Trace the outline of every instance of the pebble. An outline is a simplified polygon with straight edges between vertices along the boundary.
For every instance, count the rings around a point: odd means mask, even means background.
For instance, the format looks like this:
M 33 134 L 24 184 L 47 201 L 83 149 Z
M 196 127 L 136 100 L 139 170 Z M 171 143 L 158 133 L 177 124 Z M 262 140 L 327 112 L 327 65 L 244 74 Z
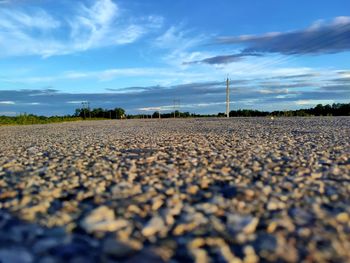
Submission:
M 14 247 L 15 248 L 4 249 L 0 249 L 0 262 L 3 263 L 32 263 L 33 261 L 33 257 L 28 250 L 22 248 Z
M 86 217 L 84 219 L 82 222 L 82 226 L 88 233 L 97 232 L 95 231 L 106 232 L 110 232 L 118 230 L 127 226 L 128 226 L 128 221 L 123 219 L 115 219 L 115 215 L 113 210 L 112 210 L 106 206 L 102 206 L 95 209 Z
M 340 213 L 336 216 L 337 221 L 339 221 L 341 223 L 346 223 L 350 221 L 350 219 L 349 214 L 348 214 L 344 212 Z
M 250 234 L 254 233 L 259 222 L 259 219 L 254 217 L 248 216 L 244 216 L 233 214 L 234 215 L 229 215 L 228 219 L 228 223 L 229 223 L 231 228 L 234 229 L 235 232 L 242 232 L 246 234 Z
M 148 222 L 142 230 L 142 234 L 147 237 L 148 237 L 152 236 L 161 231 L 165 228 L 165 225 L 163 219 L 159 216 L 155 216 Z
M 104 240 L 102 249 L 104 254 L 116 258 L 124 258 L 133 254 L 136 251 L 132 247 L 125 243 L 112 238 L 107 238 L 109 239 Z

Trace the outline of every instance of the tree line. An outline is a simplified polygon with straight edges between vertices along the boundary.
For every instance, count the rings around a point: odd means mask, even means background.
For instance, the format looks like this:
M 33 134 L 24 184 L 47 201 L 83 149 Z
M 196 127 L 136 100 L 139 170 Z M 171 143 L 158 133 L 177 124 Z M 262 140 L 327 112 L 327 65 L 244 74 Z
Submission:
M 350 116 L 350 103 L 345 104 L 335 103 L 331 105 L 328 104 L 326 105 L 319 104 L 312 108 L 295 110 L 278 111 L 268 112 L 267 111 L 249 110 L 245 109 L 241 110 L 236 110 L 230 111 L 229 116 L 232 117 L 253 117 L 274 116 L 281 117 L 304 116 Z M 218 116 L 224 116 L 224 113 L 219 113 Z
M 125 118 L 125 110 L 121 108 L 109 109 L 96 108 L 92 109 L 88 108 L 78 108 L 77 110 L 76 108 L 74 115 L 75 117 L 79 117 L 84 119 L 91 118 L 114 119 L 120 119 Z
M 58 116 L 39 116 L 32 114 L 23 114 L 16 116 L 0 116 L 0 125 L 25 124 L 42 124 L 60 122 L 95 119 L 121 119 L 125 118 L 129 119 L 146 118 L 159 118 L 159 112 L 155 112 L 152 114 L 135 114 L 126 115 L 125 110 L 121 108 L 109 109 L 96 108 L 92 109 L 86 108 L 79 108 L 81 109 L 76 109 L 74 115 Z M 295 110 L 279 111 L 274 111 L 272 112 L 246 109 L 234 110 L 229 112 L 230 117 L 261 117 L 272 116 L 281 117 L 304 116 L 350 116 L 350 103 L 342 104 L 336 103 L 331 105 L 325 105 L 319 104 L 312 108 Z M 160 113 L 160 118 L 188 118 L 211 117 L 225 117 L 226 113 L 210 114 L 199 114 L 187 112 L 173 111 L 175 112 L 164 113 Z
M 334 103 L 336 104 L 328 105 L 330 104 L 325 105 L 319 104 L 312 108 L 295 110 L 275 111 L 271 111 L 273 112 L 245 109 L 233 110 L 229 112 L 229 117 L 265 117 L 269 116 L 282 117 L 305 116 L 350 116 L 350 103 L 346 104 Z M 206 117 L 226 117 L 226 113 L 210 114 L 198 114 L 187 112 L 181 112 L 177 111 L 168 113 L 161 113 L 159 117 L 159 112 L 156 111 L 152 114 L 145 114 L 127 115 L 126 117 L 130 119 L 141 118 L 175 118 Z

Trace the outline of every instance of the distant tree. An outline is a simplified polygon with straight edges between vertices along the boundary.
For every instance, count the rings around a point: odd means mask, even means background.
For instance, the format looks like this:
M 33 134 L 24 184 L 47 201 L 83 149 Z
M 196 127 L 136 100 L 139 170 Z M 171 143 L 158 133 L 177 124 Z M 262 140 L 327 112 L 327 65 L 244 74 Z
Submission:
M 319 105 L 315 105 L 317 106 L 313 109 L 314 115 L 318 116 L 322 116 L 324 112 L 324 108 L 322 104 L 317 104 Z
M 159 118 L 159 113 L 160 112 L 156 111 L 152 114 L 152 118 Z
M 182 114 L 180 116 L 184 118 L 186 118 L 190 117 L 190 112 L 184 112 L 179 114 Z
M 82 109 L 78 108 L 80 109 L 76 109 L 74 115 L 76 117 L 81 117 L 81 115 Z
M 119 119 L 125 118 L 125 110 L 121 108 L 115 108 L 114 110 L 116 118 Z
M 91 117 L 96 118 L 104 118 L 105 116 L 105 110 L 104 110 L 101 108 L 96 108 L 92 110 L 91 113 Z

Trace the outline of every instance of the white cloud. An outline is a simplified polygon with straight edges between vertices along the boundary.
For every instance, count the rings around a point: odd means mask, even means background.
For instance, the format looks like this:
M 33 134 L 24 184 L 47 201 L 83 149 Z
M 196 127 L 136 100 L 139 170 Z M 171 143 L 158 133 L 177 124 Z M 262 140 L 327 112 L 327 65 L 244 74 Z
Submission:
M 65 103 L 72 104 L 81 104 L 86 101 L 68 101 Z
M 17 112 L 7 111 L 0 111 L 0 116 L 16 116 Z M 1 5 L 1 1 L 0 3 Z
M 191 50 L 199 45 L 205 43 L 210 37 L 202 34 L 195 35 L 193 31 L 183 29 L 183 24 L 178 26 L 172 26 L 169 28 L 161 35 L 155 39 L 154 46 L 157 48 L 162 49 L 167 51 L 162 60 L 168 64 L 182 68 L 187 68 L 188 66 L 183 64 L 183 62 L 187 61 L 204 59 L 210 55 L 209 53 L 195 50 L 197 51 Z
M 144 111 L 158 111 L 165 110 L 161 107 L 146 107 L 144 108 L 140 108 L 137 110 Z
M 162 18 L 154 16 L 143 17 L 127 23 L 125 18 L 121 13 L 117 4 L 111 0 L 96 0 L 92 5 L 88 6 L 82 3 L 70 3 L 69 8 L 73 11 L 59 16 L 50 13 L 39 7 L 27 9 L 13 7 L 5 7 L 0 10 L 0 57 L 8 56 L 39 55 L 44 57 L 56 55 L 68 54 L 107 46 L 122 45 L 134 42 L 150 31 L 160 27 L 161 23 L 163 22 Z
M 13 101 L 0 101 L 0 104 L 7 105 L 13 105 L 16 103 Z
M 299 100 L 294 102 L 296 103 L 294 104 L 299 105 L 305 105 L 312 106 L 318 104 L 331 104 L 335 102 L 334 100 Z
M 36 11 L 26 13 L 16 10 L 2 9 L 4 10 L 0 10 L 0 18 L 1 26 L 3 30 L 15 30 L 19 28 L 35 29 L 46 30 L 57 28 L 60 26 L 60 22 L 54 18 L 44 10 L 40 9 L 34 10 Z
M 194 109 L 199 108 L 203 108 L 213 106 L 224 105 L 227 103 L 224 101 L 222 102 L 218 102 L 200 103 L 195 103 L 187 104 L 189 103 L 183 104 L 179 104 L 180 108 L 189 109 L 193 108 Z M 173 111 L 174 109 L 174 105 L 162 105 L 164 106 L 160 106 L 148 107 L 139 108 L 136 110 L 143 111 Z
M 345 25 L 350 23 L 350 17 L 348 16 L 338 16 L 340 17 L 336 17 L 333 21 L 333 24 L 338 25 Z
M 118 78 L 131 77 L 148 77 L 173 78 L 182 80 L 181 82 L 186 82 L 186 79 L 191 80 L 202 80 L 206 74 L 193 72 L 189 72 L 178 70 L 171 68 L 112 68 L 108 69 L 99 71 L 69 71 L 61 74 L 49 76 L 16 77 L 15 79 L 8 78 L 0 79 L 0 81 L 11 83 L 46 83 L 50 84 L 56 81 L 61 80 L 72 80 L 87 79 L 91 79 L 99 81 L 110 81 Z
M 287 89 L 263 89 L 258 91 L 260 92 L 258 93 L 265 94 L 288 94 L 289 92 L 289 90 Z

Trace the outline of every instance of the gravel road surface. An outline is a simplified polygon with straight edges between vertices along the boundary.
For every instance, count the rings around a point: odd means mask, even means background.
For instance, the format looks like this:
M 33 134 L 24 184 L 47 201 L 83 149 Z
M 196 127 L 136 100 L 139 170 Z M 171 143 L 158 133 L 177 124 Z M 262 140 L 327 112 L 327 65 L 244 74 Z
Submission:
M 0 127 L 0 263 L 21 263 L 160 262 L 350 262 L 350 117 L 322 117 L 317 118 L 279 118 L 272 120 L 265 118 L 194 119 L 91 121 L 44 125 Z

